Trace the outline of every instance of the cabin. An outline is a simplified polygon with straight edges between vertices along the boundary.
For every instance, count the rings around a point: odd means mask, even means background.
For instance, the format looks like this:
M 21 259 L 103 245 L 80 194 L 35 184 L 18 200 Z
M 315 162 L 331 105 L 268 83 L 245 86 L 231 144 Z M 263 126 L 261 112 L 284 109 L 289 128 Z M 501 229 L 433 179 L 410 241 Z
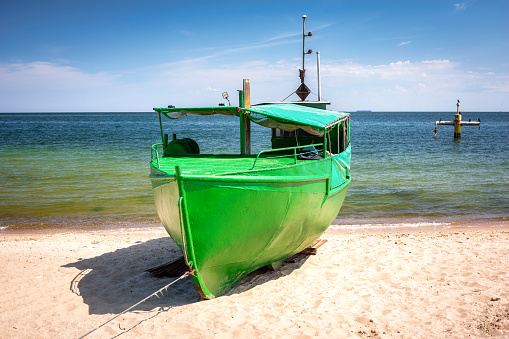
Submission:
M 294 147 L 313 144 L 320 144 L 324 143 L 324 137 L 312 134 L 300 128 L 293 131 L 288 131 L 278 128 L 272 128 L 272 134 L 271 141 L 272 149 L 276 149 Z M 346 150 L 349 144 L 349 120 L 347 119 L 336 125 L 326 134 L 325 142 L 328 154 L 338 154 Z M 327 101 L 309 101 L 304 102 L 291 102 L 303 106 L 324 109 L 331 103 Z M 317 148 L 317 151 L 323 155 L 323 149 Z M 263 106 L 263 104 L 254 106 L 257 107 Z

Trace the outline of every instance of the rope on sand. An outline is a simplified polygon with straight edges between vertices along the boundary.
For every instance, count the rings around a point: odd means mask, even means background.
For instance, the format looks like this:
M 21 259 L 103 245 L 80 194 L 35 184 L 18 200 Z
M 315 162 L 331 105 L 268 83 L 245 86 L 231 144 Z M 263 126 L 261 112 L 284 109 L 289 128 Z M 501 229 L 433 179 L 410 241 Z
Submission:
M 193 273 L 193 272 L 188 271 L 178 278 L 145 298 L 137 303 L 128 308 L 107 321 L 77 339 L 82 339 L 110 322 L 123 314 L 124 314 L 140 304 L 144 302 L 152 297 L 158 295 L 156 294 L 161 293 L 162 296 L 162 291 L 165 290 L 173 284 L 182 279 Z

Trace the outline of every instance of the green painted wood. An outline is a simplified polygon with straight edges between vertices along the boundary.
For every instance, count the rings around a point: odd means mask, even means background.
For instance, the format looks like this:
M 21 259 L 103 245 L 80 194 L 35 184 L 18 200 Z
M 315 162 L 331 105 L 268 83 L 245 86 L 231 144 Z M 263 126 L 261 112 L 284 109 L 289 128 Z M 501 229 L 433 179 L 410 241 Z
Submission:
M 188 113 L 204 115 L 217 114 L 238 115 L 241 121 L 240 127 L 243 132 L 243 117 L 254 112 L 269 117 L 271 121 L 250 117 L 254 122 L 273 128 L 274 124 L 296 132 L 292 135 L 279 137 L 273 132 L 273 145 L 285 145 L 282 149 L 265 150 L 256 155 L 242 154 L 235 155 L 201 154 L 184 149 L 178 140 L 173 140 L 174 145 L 153 144 L 151 152 L 151 179 L 156 207 L 160 218 L 169 235 L 183 251 L 186 263 L 193 272 L 193 279 L 202 297 L 209 299 L 222 295 L 232 288 L 247 274 L 265 265 L 279 266 L 285 259 L 309 247 L 323 233 L 338 214 L 345 197 L 350 180 L 350 155 L 348 114 L 292 104 L 271 104 L 250 108 L 222 107 L 153 109 L 169 118 L 178 118 Z M 317 150 L 317 156 L 305 159 L 298 154 L 311 145 Z
M 255 269 L 284 259 L 310 246 L 327 228 L 337 215 L 345 197 L 350 178 L 348 168 L 337 164 L 350 162 L 349 147 L 348 152 L 319 160 L 301 160 L 295 164 L 293 158 L 261 159 L 266 161 L 260 169 L 255 171 L 250 170 L 254 157 L 228 156 L 211 156 L 195 155 L 160 158 L 159 165 L 153 160 L 151 175 L 157 211 L 168 233 L 183 250 L 187 261 L 196 272 L 192 277 L 206 299 L 223 295 L 247 274 Z M 183 197 L 183 207 L 180 212 L 185 215 L 179 217 L 178 199 Z M 330 180 L 332 171 L 336 172 L 334 180 Z M 181 169 L 176 173 L 175 166 Z

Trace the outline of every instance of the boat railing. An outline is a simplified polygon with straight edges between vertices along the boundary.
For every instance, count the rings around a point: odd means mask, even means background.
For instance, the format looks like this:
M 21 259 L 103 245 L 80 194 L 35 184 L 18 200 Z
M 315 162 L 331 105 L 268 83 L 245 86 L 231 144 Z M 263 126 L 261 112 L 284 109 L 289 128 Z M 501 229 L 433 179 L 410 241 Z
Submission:
M 287 158 L 291 157 L 294 159 L 294 163 L 297 164 L 299 155 L 315 153 L 323 150 L 325 144 L 321 143 L 315 144 L 308 144 L 300 146 L 287 147 L 274 149 L 263 150 L 258 153 L 251 168 L 252 171 L 255 168 L 260 157 L 264 154 L 282 152 L 287 152 L 284 154 L 271 156 L 269 157 L 264 157 L 264 159 L 271 158 L 269 159 L 283 158 Z M 151 145 L 151 162 L 155 162 L 158 168 L 160 164 L 159 158 L 161 157 L 161 152 L 165 144 L 161 142 Z M 306 148 L 312 148 L 312 150 L 304 152 L 298 152 L 298 151 Z M 318 147 L 318 150 L 313 148 Z
M 252 170 L 254 169 L 256 165 L 258 160 L 262 154 L 280 152 L 293 151 L 293 154 L 285 154 L 277 156 L 274 156 L 270 157 L 271 159 L 278 158 L 290 157 L 290 156 L 294 158 L 295 164 L 297 164 L 298 155 L 303 153 L 298 153 L 297 150 L 300 149 L 309 148 L 317 146 L 319 146 L 323 149 L 325 144 L 321 143 L 317 143 L 319 144 L 310 144 L 299 146 L 288 147 L 282 148 L 272 149 L 260 151 L 257 155 L 251 169 Z M 307 152 L 307 153 L 311 153 L 314 151 L 309 151 L 311 152 Z
M 151 162 L 155 160 L 157 165 L 158 168 L 159 166 L 159 156 L 160 158 L 159 150 L 160 152 L 159 146 L 164 146 L 164 143 L 160 142 L 162 143 L 157 143 L 152 145 L 151 148 Z

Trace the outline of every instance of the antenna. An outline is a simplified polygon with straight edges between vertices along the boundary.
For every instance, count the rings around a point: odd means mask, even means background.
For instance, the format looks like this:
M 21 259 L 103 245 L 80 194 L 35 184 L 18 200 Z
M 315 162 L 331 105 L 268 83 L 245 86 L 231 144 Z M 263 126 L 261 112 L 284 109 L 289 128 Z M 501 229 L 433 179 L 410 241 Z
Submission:
M 297 90 L 296 91 L 297 94 L 301 99 L 303 102 L 311 92 L 309 88 L 305 85 L 304 81 L 305 73 L 305 55 L 307 54 L 311 54 L 313 50 L 309 49 L 306 53 L 305 48 L 305 40 L 306 36 L 312 36 L 312 32 L 305 33 L 305 21 L 307 17 L 308 16 L 304 15 L 302 16 L 303 20 L 303 42 L 302 63 L 302 69 L 299 70 L 299 76 L 301 80 L 301 84 Z
M 318 51 L 316 52 L 317 58 L 317 71 L 318 89 L 318 101 L 321 101 L 321 88 L 320 71 L 320 52 Z

